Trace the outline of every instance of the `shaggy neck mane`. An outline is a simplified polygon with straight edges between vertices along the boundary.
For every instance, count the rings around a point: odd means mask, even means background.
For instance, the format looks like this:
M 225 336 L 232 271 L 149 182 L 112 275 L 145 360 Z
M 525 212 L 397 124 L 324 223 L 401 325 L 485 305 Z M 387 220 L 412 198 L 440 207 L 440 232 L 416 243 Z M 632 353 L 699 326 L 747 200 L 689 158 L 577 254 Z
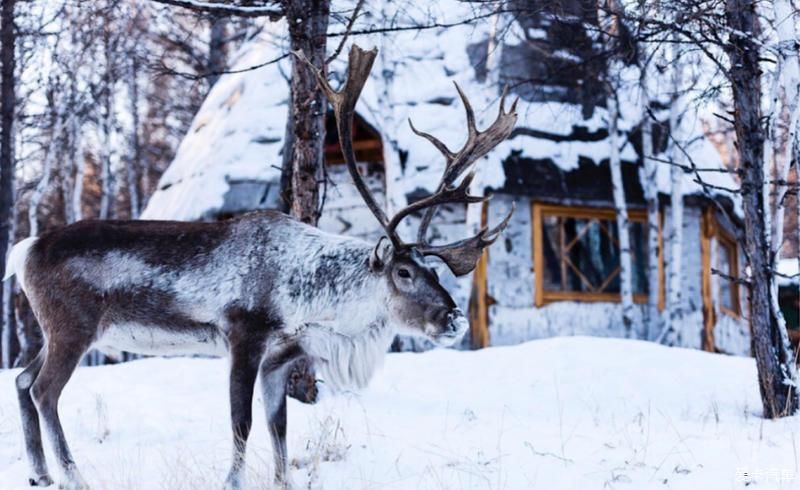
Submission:
M 337 237 L 322 243 L 318 240 L 294 244 L 306 252 L 299 260 L 284 270 L 285 278 L 279 303 L 288 325 L 294 326 L 298 341 L 308 355 L 314 358 L 318 372 L 332 390 L 358 389 L 366 386 L 375 370 L 379 367 L 394 336 L 394 332 L 389 320 L 388 293 L 385 278 L 369 271 L 368 264 L 372 246 L 362 241 Z M 294 241 L 302 242 L 304 237 L 298 236 Z
M 302 346 L 306 352 L 316 360 L 315 365 L 329 388 L 335 391 L 342 391 L 349 388 L 358 389 L 366 387 L 375 371 L 382 363 L 387 350 L 394 337 L 394 331 L 385 320 L 380 320 L 355 335 L 342 334 L 327 326 L 315 324 L 306 325 L 300 333 Z

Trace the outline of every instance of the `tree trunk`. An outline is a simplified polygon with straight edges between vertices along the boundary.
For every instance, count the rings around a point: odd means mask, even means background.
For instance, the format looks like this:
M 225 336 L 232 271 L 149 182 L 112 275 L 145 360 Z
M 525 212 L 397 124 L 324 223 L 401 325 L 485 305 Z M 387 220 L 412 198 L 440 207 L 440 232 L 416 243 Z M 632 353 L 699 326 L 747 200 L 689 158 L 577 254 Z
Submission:
M 684 172 L 681 166 L 684 164 L 684 154 L 678 146 L 678 141 L 682 141 L 684 135 L 681 128 L 686 109 L 685 98 L 681 92 L 682 88 L 682 82 L 679 49 L 676 44 L 673 48 L 672 73 L 672 82 L 673 94 L 670 106 L 669 119 L 670 128 L 669 159 L 671 163 L 670 172 L 670 204 L 671 218 L 670 253 L 668 279 L 668 299 L 667 303 L 668 315 L 666 328 L 661 340 L 669 344 L 677 344 L 680 340 L 680 329 L 683 319 L 683 300 L 681 281 L 683 274 L 682 260 L 683 246 L 683 229 L 684 207 L 682 182 Z
M 620 157 L 619 122 L 619 101 L 616 96 L 620 88 L 619 75 L 623 69 L 618 40 L 622 27 L 622 20 L 620 16 L 624 16 L 622 5 L 615 0 L 600 0 L 598 4 L 599 22 L 602 33 L 602 41 L 608 54 L 608 58 L 605 75 L 606 103 L 608 114 L 609 169 L 611 170 L 611 182 L 617 219 L 617 238 L 619 242 L 619 260 L 620 292 L 622 304 L 622 321 L 626 337 L 630 337 L 634 320 L 632 267 L 630 237 L 630 229 L 628 218 L 628 204 L 625 198 L 625 188 L 622 182 L 622 162 Z
M 63 215 L 65 223 L 71 223 L 75 221 L 72 205 L 74 187 L 75 169 L 75 162 L 72 157 L 73 147 L 75 139 L 76 123 L 71 121 L 71 124 L 65 128 L 65 142 L 63 155 L 64 161 L 61 170 L 60 186 L 63 198 Z M 75 107 L 71 103 L 69 107 Z
M 619 246 L 622 316 L 626 338 L 631 336 L 634 319 L 634 311 L 632 277 L 632 268 L 628 213 L 625 192 L 623 185 L 618 127 L 619 119 L 619 110 L 617 96 L 612 87 L 609 87 L 607 101 L 609 116 L 610 167 L 617 226 Z
M 103 86 L 101 90 L 103 106 L 101 120 L 101 130 L 102 134 L 100 154 L 100 161 L 101 197 L 99 215 L 99 219 L 109 219 L 112 215 L 112 208 L 114 204 L 113 193 L 113 178 L 111 166 L 111 152 L 113 124 L 113 99 L 114 81 L 112 64 L 114 63 L 111 46 L 110 19 L 106 18 L 103 34 L 103 43 L 105 70 L 103 77 Z
M 647 209 L 647 246 L 648 300 L 646 330 L 644 338 L 648 339 L 660 330 L 660 317 L 658 309 L 660 290 L 659 263 L 659 235 L 660 227 L 657 176 L 657 163 L 654 161 L 652 123 L 648 112 L 649 102 L 646 85 L 647 81 L 643 78 L 642 82 L 644 95 L 644 106 L 642 126 L 642 147 L 643 171 L 644 175 L 642 179 Z
M 127 186 L 129 195 L 130 213 L 130 219 L 138 219 L 141 210 L 140 201 L 140 191 L 139 186 L 140 182 L 139 173 L 141 154 L 141 147 L 139 135 L 140 122 L 139 111 L 139 107 L 140 103 L 138 81 L 139 71 L 138 60 L 134 57 L 131 63 L 131 72 L 129 82 L 129 92 L 131 116 L 132 123 L 129 156 L 126 167 Z
M 793 9 L 789 0 L 774 0 L 773 6 L 779 45 L 780 59 L 775 76 L 784 90 L 783 97 L 779 93 L 773 94 L 780 99 L 781 110 L 776 112 L 771 118 L 775 121 L 782 122 L 786 120 L 787 125 L 783 128 L 773 122 L 771 130 L 775 140 L 773 147 L 778 149 L 775 155 L 775 177 L 778 182 L 787 182 L 800 114 L 800 58 L 796 41 L 798 36 L 792 19 Z M 788 185 L 776 184 L 775 203 L 772 237 L 772 249 L 773 259 L 777 260 L 784 240 L 784 220 Z
M 752 0 L 728 0 L 726 4 L 726 19 L 731 31 L 727 50 L 731 66 L 729 74 L 733 94 L 734 110 L 734 123 L 739 153 L 742 200 L 746 224 L 745 243 L 751 274 L 748 285 L 750 300 L 750 321 L 764 415 L 767 419 L 793 414 L 799 405 L 795 388 L 797 379 L 793 358 L 790 353 L 787 331 L 780 323 L 771 305 L 770 286 L 774 275 L 770 266 L 770 245 L 766 228 L 765 214 L 769 212 L 765 207 L 762 191 L 765 178 L 763 160 L 765 133 L 762 124 L 759 46 L 755 41 L 757 31 L 756 2 Z
M 28 209 L 29 233 L 30 236 L 38 236 L 38 213 L 39 207 L 49 186 L 53 168 L 55 164 L 56 155 L 58 151 L 58 140 L 61 135 L 64 123 L 60 109 L 56 109 L 55 120 L 51 134 L 50 144 L 42 164 L 42 175 L 31 196 Z M 73 116 L 66 116 L 70 118 Z
M 307 66 L 293 57 L 290 85 L 290 99 L 284 147 L 281 196 L 284 200 L 284 207 L 293 216 L 305 223 L 316 225 L 321 211 L 319 200 L 318 183 L 322 174 L 325 127 L 326 101 L 316 79 Z M 291 50 L 301 50 L 316 68 L 324 70 L 329 9 L 329 0 L 292 0 L 286 3 L 286 17 L 289 27 Z
M 82 197 L 83 197 L 83 187 L 85 175 L 86 161 L 83 153 L 82 140 L 80 132 L 80 125 L 75 121 L 75 128 L 71 133 L 74 138 L 72 144 L 71 152 L 72 165 L 75 170 L 72 193 L 71 191 L 71 202 L 64 205 L 70 205 L 72 209 L 71 216 L 74 221 L 79 221 L 83 219 Z
M 14 0 L 3 0 L 0 9 L 0 152 L 0 277 L 5 275 L 5 260 L 10 239 L 11 221 L 13 214 L 13 186 L 14 156 L 13 141 L 15 113 L 15 59 Z M 11 342 L 13 334 L 4 324 L 4 331 L 2 337 L 2 359 L 3 367 L 10 367 Z M 0 315 L 4 316 L 5 303 L 0 308 Z M 4 289 L 12 286 L 8 281 L 4 285 Z
M 784 220 L 786 215 L 789 169 L 792 163 L 792 151 L 796 142 L 798 119 L 800 115 L 800 56 L 798 52 L 797 37 L 790 0 L 775 0 L 772 5 L 775 16 L 775 30 L 778 35 L 778 62 L 775 75 L 776 86 L 784 90 L 782 98 L 779 90 L 774 90 L 772 96 L 775 103 L 780 102 L 779 109 L 770 115 L 770 135 L 773 139 L 772 147 L 776 149 L 774 155 L 775 181 L 774 187 L 775 205 L 775 213 L 772 222 L 770 261 L 774 270 L 777 265 L 784 240 Z M 774 276 L 770 288 L 772 299 L 772 308 L 781 324 L 781 328 L 786 328 L 786 321 L 781 310 L 778 295 L 778 284 Z M 777 125 L 776 121 L 785 122 L 785 126 Z M 800 161 L 794 164 L 800 166 Z
M 620 88 L 620 74 L 624 68 L 621 58 L 618 40 L 622 27 L 623 6 L 615 0 L 599 0 L 599 22 L 602 32 L 601 38 L 608 56 L 605 77 L 606 103 L 608 111 L 609 137 L 609 161 L 618 235 L 620 268 L 620 289 L 622 309 L 622 319 L 626 337 L 631 337 L 634 320 L 631 253 L 627 205 L 622 176 L 619 133 L 619 101 L 616 95 Z
M 213 86 L 219 78 L 221 73 L 227 69 L 228 47 L 227 39 L 228 35 L 228 18 L 224 16 L 218 16 L 211 19 L 211 24 L 209 46 L 209 56 L 207 69 L 209 74 L 207 78 L 209 84 L 209 88 Z

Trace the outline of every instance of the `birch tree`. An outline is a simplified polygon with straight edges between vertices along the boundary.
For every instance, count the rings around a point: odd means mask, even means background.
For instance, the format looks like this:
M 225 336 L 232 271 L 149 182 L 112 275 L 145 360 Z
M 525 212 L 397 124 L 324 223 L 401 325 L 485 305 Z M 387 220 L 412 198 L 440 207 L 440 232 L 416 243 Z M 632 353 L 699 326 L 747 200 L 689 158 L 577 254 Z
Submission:
M 772 4 L 773 26 L 777 40 L 774 50 L 776 57 L 776 68 L 773 77 L 773 86 L 770 96 L 770 102 L 773 106 L 767 118 L 768 144 L 765 154 L 765 171 L 767 176 L 773 175 L 773 183 L 770 187 L 769 179 L 765 179 L 766 190 L 764 198 L 774 197 L 774 209 L 770 230 L 770 261 L 772 269 L 776 269 L 784 239 L 784 227 L 787 198 L 789 169 L 791 165 L 793 150 L 797 141 L 797 127 L 800 116 L 800 55 L 798 55 L 798 35 L 792 6 L 789 0 L 776 0 Z M 778 284 L 773 275 L 771 286 L 771 301 L 774 312 L 785 330 L 785 321 L 778 302 Z M 768 200 L 765 206 L 770 209 Z
M 661 316 L 659 312 L 660 289 L 659 248 L 659 239 L 661 228 L 660 218 L 659 193 L 657 178 L 658 164 L 655 157 L 653 126 L 654 118 L 651 112 L 656 94 L 654 79 L 650 72 L 655 72 L 654 61 L 660 50 L 657 45 L 653 46 L 643 38 L 638 47 L 639 83 L 639 93 L 641 108 L 641 141 L 642 163 L 640 178 L 646 203 L 647 219 L 647 272 L 648 290 L 647 315 L 644 338 L 648 339 L 654 337 L 661 329 Z M 651 16 L 662 17 L 660 6 L 652 6 L 643 1 L 640 6 L 640 16 L 643 19 Z M 646 25 L 638 20 L 637 24 L 640 37 L 646 35 Z
M 644 195 L 647 209 L 647 264 L 648 296 L 647 319 L 645 338 L 649 337 L 660 330 L 660 318 L 658 307 L 660 291 L 659 264 L 659 242 L 660 222 L 657 174 L 657 163 L 654 158 L 653 137 L 653 123 L 650 111 L 651 105 L 649 84 L 647 56 L 644 52 L 640 64 L 640 81 L 642 104 L 642 121 L 641 125 L 642 143 L 642 178 Z
M 679 338 L 679 328 L 684 316 L 682 291 L 681 282 L 683 274 L 682 258 L 683 254 L 683 230 L 684 206 L 683 197 L 684 155 L 677 143 L 683 139 L 683 133 L 681 129 L 681 118 L 685 116 L 686 108 L 685 98 L 682 92 L 682 73 L 680 44 L 674 43 L 671 64 L 671 76 L 672 98 L 669 111 L 669 129 L 671 135 L 668 148 L 668 157 L 671 163 L 670 168 L 670 215 L 671 219 L 670 252 L 668 279 L 668 298 L 667 302 L 668 318 L 668 333 L 665 339 L 668 342 L 677 342 Z
M 59 109 L 59 104 L 57 101 L 53 110 L 54 121 L 49 143 L 45 151 L 45 155 L 42 164 L 41 177 L 30 197 L 28 209 L 28 218 L 29 232 L 30 236 L 38 236 L 39 232 L 39 224 L 38 213 L 40 205 L 50 185 L 51 178 L 59 151 L 59 139 L 61 138 L 64 125 L 63 116 Z
M 101 51 L 102 49 L 103 69 L 102 78 L 99 83 L 99 100 L 101 108 L 100 128 L 101 134 L 100 162 L 101 172 L 100 176 L 101 188 L 101 197 L 99 213 L 99 219 L 107 219 L 112 217 L 112 207 L 114 203 L 114 177 L 112 171 L 112 141 L 114 129 L 114 93 L 116 82 L 116 41 L 112 33 L 113 25 L 113 13 L 111 8 L 106 8 L 103 17 Z
M 609 130 L 609 164 L 611 175 L 619 246 L 619 250 L 622 315 L 626 336 L 631 336 L 634 320 L 634 311 L 630 238 L 627 204 L 623 183 L 621 165 L 619 127 L 619 104 L 618 95 L 621 88 L 620 74 L 624 68 L 615 39 L 619 39 L 622 8 L 615 0 L 607 0 L 599 7 L 601 34 L 606 52 L 609 56 L 605 80 Z

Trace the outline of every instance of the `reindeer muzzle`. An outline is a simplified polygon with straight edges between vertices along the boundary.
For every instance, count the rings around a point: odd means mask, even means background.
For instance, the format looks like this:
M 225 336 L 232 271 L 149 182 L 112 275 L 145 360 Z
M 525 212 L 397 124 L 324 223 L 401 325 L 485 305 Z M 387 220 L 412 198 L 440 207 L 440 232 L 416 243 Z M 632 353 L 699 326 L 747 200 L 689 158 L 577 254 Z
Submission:
M 468 320 L 460 310 L 457 309 L 447 313 L 447 320 L 442 331 L 434 339 L 437 344 L 444 346 L 451 346 L 459 342 L 469 328 L 469 324 Z

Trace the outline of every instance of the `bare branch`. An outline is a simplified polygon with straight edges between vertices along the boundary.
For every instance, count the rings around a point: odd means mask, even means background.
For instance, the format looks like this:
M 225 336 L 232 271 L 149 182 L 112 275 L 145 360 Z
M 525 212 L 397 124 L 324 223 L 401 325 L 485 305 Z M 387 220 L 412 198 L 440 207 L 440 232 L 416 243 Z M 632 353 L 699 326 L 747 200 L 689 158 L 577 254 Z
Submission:
M 717 269 L 712 267 L 711 269 L 711 273 L 718 276 L 723 278 L 734 282 L 741 285 L 747 286 L 751 285 L 749 281 L 743 278 L 736 276 L 732 276 Z
M 223 15 L 239 17 L 267 17 L 272 21 L 278 20 L 284 16 L 284 12 L 281 8 L 272 6 L 243 6 L 233 5 L 217 2 L 210 2 L 199 0 L 150 0 L 156 3 L 181 7 L 197 12 L 218 15 Z

